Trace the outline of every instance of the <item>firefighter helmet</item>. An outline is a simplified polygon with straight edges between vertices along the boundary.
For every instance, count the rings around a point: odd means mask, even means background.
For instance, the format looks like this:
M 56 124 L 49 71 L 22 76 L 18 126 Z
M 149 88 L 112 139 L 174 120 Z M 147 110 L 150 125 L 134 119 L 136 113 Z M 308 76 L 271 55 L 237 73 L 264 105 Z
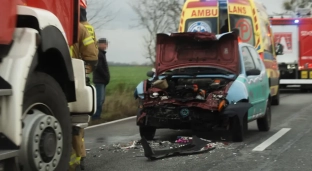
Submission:
M 80 0 L 80 5 L 81 7 L 86 9 L 87 8 L 87 4 L 86 0 Z

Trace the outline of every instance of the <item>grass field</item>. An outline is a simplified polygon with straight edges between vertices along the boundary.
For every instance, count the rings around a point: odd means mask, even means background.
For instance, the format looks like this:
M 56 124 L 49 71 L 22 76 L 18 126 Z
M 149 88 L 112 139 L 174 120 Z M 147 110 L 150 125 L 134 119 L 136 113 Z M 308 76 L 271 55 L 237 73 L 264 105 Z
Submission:
M 106 92 L 105 101 L 103 108 L 102 119 L 99 121 L 92 122 L 91 125 L 114 120 L 135 115 L 137 110 L 137 103 L 133 96 L 134 90 L 138 83 L 143 80 L 147 78 L 146 73 L 147 71 L 151 70 L 151 67 L 143 66 L 110 66 L 110 73 L 111 77 L 110 82 L 106 88 Z M 90 76 L 90 77 L 92 81 L 92 76 Z

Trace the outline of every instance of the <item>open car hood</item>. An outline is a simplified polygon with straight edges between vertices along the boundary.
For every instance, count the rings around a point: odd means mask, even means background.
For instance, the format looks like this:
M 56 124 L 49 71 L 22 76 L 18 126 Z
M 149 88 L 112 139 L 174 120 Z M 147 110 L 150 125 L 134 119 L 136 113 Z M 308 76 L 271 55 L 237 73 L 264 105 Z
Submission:
M 158 75 L 171 69 L 183 67 L 193 67 L 200 66 L 215 67 L 225 69 L 235 74 L 239 74 L 240 68 L 239 54 L 238 45 L 238 41 L 237 36 L 233 33 L 227 33 L 220 35 L 216 35 L 212 33 L 206 33 L 196 32 L 194 33 L 186 32 L 184 33 L 177 33 L 167 34 L 161 33 L 157 34 L 156 59 L 156 74 Z

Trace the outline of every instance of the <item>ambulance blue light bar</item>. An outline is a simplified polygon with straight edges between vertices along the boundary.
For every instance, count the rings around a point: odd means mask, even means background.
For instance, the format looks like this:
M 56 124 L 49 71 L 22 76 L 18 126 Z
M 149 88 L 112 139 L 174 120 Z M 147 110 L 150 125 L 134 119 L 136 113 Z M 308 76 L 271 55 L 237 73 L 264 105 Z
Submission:
M 299 23 L 299 20 L 294 20 L 294 23 Z

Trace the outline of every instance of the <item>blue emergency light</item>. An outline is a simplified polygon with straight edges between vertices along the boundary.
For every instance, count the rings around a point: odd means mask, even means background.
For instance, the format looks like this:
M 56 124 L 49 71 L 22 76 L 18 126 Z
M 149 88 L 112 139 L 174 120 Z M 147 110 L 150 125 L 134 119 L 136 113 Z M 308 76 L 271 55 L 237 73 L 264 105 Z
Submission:
M 299 23 L 299 20 L 294 20 L 294 23 Z

